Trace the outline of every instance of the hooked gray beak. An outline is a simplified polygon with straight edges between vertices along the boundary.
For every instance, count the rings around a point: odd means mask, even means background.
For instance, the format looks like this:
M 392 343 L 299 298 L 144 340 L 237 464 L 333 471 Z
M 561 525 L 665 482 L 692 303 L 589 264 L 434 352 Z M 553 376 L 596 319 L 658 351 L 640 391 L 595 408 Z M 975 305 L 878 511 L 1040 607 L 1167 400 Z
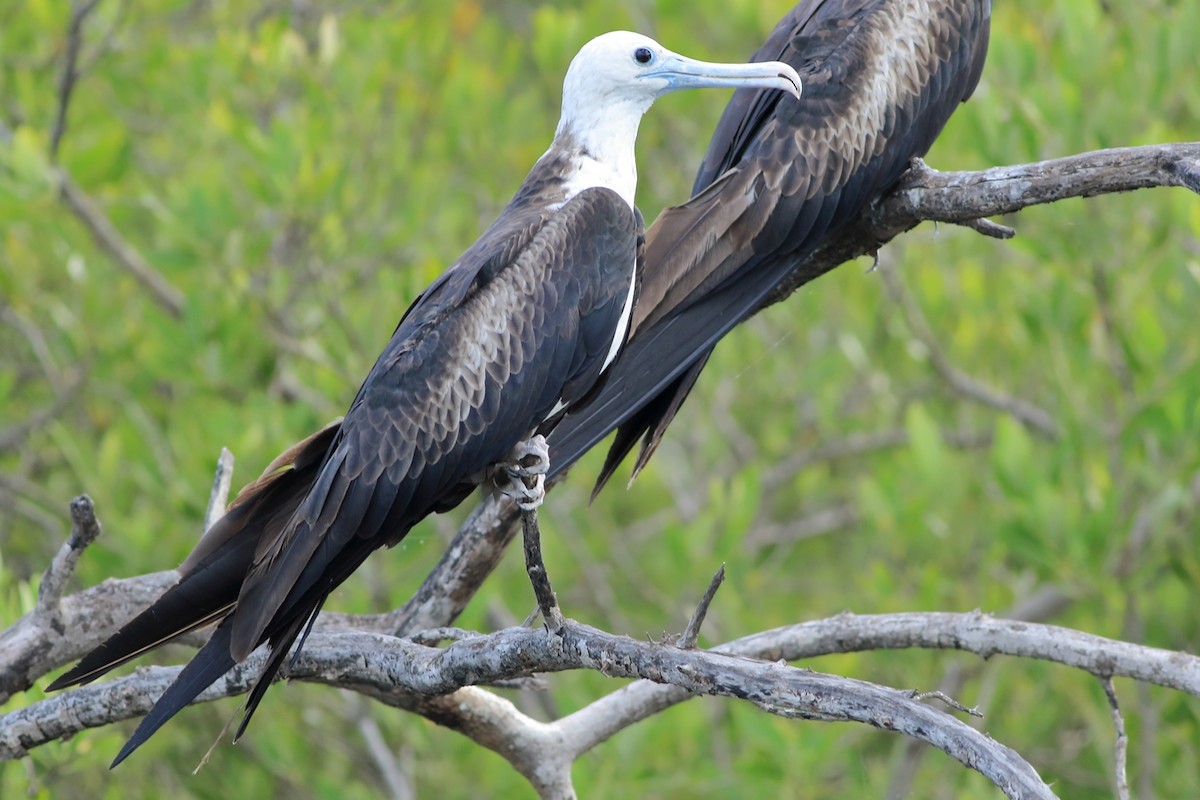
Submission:
M 658 67 L 644 74 L 645 78 L 665 79 L 666 85 L 662 93 L 691 88 L 754 88 L 779 89 L 799 99 L 802 89 L 800 78 L 792 66 L 776 61 L 736 64 L 714 63 L 696 60 L 668 51 L 660 60 Z

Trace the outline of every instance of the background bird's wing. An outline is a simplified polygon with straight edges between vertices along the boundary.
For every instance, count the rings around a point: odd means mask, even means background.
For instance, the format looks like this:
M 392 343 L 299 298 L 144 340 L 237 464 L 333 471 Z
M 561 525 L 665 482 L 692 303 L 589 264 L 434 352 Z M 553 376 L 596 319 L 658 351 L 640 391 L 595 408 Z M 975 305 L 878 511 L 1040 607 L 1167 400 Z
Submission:
M 611 370 L 611 377 L 589 404 L 568 415 L 550 436 L 552 471 L 562 471 L 614 427 L 619 429 L 597 483 L 597 491 L 640 439 L 644 445 L 636 466 L 643 467 L 697 379 L 715 343 L 734 326 L 755 312 L 775 287 L 830 235 L 857 216 L 866 204 L 896 182 L 913 157 L 925 153 L 959 103 L 969 97 L 979 79 L 986 52 L 991 3 L 986 0 L 817 0 L 799 4 L 780 22 L 753 60 L 781 59 L 796 68 L 803 81 L 803 96 L 798 102 L 776 91 L 748 90 L 737 91 L 721 119 L 696 181 L 696 195 L 685 204 L 666 209 L 647 231 L 646 264 L 629 343 Z

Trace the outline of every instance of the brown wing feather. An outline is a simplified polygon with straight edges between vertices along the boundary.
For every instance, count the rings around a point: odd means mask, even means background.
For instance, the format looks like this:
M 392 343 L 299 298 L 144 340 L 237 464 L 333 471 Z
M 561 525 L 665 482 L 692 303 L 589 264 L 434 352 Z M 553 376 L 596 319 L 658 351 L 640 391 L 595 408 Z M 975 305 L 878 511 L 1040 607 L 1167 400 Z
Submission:
M 484 468 L 499 460 L 549 414 L 569 384 L 585 392 L 597 378 L 632 274 L 637 232 L 632 210 L 609 190 L 590 190 L 577 196 L 534 233 L 503 269 L 473 285 L 457 304 L 438 306 L 437 314 L 413 311 L 376 364 L 344 421 L 312 491 L 277 535 L 263 540 L 243 585 L 233 617 L 232 653 L 240 661 L 269 634 L 275 619 L 293 605 L 313 602 L 313 591 L 344 551 L 363 552 L 351 540 L 369 540 L 375 547 L 396 543 L 420 518 L 445 505 L 447 494 L 456 498 Z
M 785 60 L 799 71 L 805 90 L 799 102 L 764 91 L 738 91 L 722 116 L 697 179 L 694 199 L 664 211 L 647 232 L 646 268 L 630 341 L 607 383 L 587 407 L 567 416 L 551 436 L 553 471 L 562 470 L 615 426 L 620 427 L 598 487 L 641 437 L 644 444 L 638 467 L 645 464 L 696 380 L 715 340 L 754 311 L 779 280 L 793 271 L 824 240 L 898 179 L 913 156 L 925 153 L 956 107 L 972 93 L 984 63 L 990 16 L 990 0 L 817 0 L 800 3 L 782 20 L 754 58 Z

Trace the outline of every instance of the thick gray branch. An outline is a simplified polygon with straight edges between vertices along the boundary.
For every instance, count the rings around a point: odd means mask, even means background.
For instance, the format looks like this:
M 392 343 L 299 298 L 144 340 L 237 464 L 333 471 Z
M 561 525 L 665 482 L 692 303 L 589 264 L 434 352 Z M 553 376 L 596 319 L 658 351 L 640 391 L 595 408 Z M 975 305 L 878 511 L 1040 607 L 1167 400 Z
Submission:
M 924 220 L 963 223 L 984 217 L 1013 213 L 1027 207 L 1072 198 L 1082 198 L 1155 187 L 1183 187 L 1200 194 L 1200 142 L 1107 149 L 1028 164 L 992 168 L 977 172 L 937 172 L 918 162 L 878 207 L 876 217 L 884 226 Z
M 381 698 L 395 694 L 442 695 L 469 685 L 568 669 L 595 669 L 607 675 L 669 683 L 694 694 L 719 695 L 749 700 L 774 713 L 824 721 L 853 721 L 923 739 L 991 779 L 1011 797 L 1054 797 L 1050 790 L 1020 756 L 948 714 L 918 701 L 910 693 L 769 662 L 709 651 L 687 650 L 610 634 L 576 623 L 568 623 L 559 636 L 542 630 L 512 628 L 489 635 L 464 639 L 441 651 L 396 638 L 364 633 L 316 634 L 288 677 L 362 690 Z M 72 727 L 91 727 L 142 713 L 178 670 L 153 669 L 125 678 L 51 698 L 0 718 L 0 758 L 18 757 L 42 742 L 67 735 Z M 203 700 L 246 689 L 255 672 L 256 659 L 236 669 L 202 696 Z
M 1013 213 L 1030 206 L 1069 199 L 1158 187 L 1183 187 L 1200 194 L 1200 141 L 1109 149 L 1035 163 L 964 172 L 937 172 L 918 161 L 894 190 L 873 204 L 855 221 L 805 261 L 797 263 L 789 276 L 764 305 L 780 301 L 803 285 L 847 261 L 866 255 L 874 255 L 884 244 L 923 221 L 965 223 L 995 215 Z

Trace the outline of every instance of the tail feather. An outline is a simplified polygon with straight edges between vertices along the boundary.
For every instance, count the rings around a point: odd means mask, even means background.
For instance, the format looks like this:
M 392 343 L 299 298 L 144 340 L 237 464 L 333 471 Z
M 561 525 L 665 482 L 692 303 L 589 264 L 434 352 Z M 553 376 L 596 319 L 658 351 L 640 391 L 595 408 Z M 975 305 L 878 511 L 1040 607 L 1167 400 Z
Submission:
M 225 615 L 231 606 L 226 605 L 198 619 L 188 622 L 184 627 L 172 628 L 166 633 L 147 631 L 143 629 L 145 613 L 140 616 L 82 659 L 77 665 L 51 683 L 45 691 L 56 691 L 74 686 L 87 684 L 141 655 L 218 619 Z
M 293 642 L 307 621 L 304 617 L 298 617 L 278 636 L 272 639 L 270 656 L 254 686 L 246 699 L 243 717 L 233 737 L 235 743 L 243 735 L 253 715 L 287 658 Z M 308 619 L 315 620 L 316 610 Z
M 182 565 L 180 581 L 48 687 L 49 692 L 90 682 L 138 656 L 180 636 L 226 616 L 235 606 L 240 588 L 263 534 L 277 529 L 309 491 L 323 455 L 341 427 L 336 420 L 282 453 L 258 479 L 244 487 L 227 512 L 205 535 Z
M 198 566 L 195 571 L 182 577 L 179 583 L 169 589 L 152 605 L 120 629 L 101 645 L 89 653 L 75 666 L 50 684 L 48 690 L 52 691 L 90 682 L 146 652 L 225 616 L 236 603 L 239 586 L 252 557 L 256 537 L 246 536 L 232 540 L 232 545 L 213 557 L 209 563 Z
M 109 767 L 114 768 L 127 758 L 163 725 L 213 683 L 235 665 L 229 650 L 230 627 L 227 623 L 219 626 L 209 641 L 187 665 L 146 716 Z
M 631 483 L 645 466 L 660 444 L 667 427 L 674 418 L 699 376 L 711 354 L 710 350 L 698 358 L 694 364 L 668 387 L 622 423 L 618 427 L 592 491 L 591 502 L 597 497 L 624 459 L 633 449 L 640 438 L 642 446 L 630 476 Z

